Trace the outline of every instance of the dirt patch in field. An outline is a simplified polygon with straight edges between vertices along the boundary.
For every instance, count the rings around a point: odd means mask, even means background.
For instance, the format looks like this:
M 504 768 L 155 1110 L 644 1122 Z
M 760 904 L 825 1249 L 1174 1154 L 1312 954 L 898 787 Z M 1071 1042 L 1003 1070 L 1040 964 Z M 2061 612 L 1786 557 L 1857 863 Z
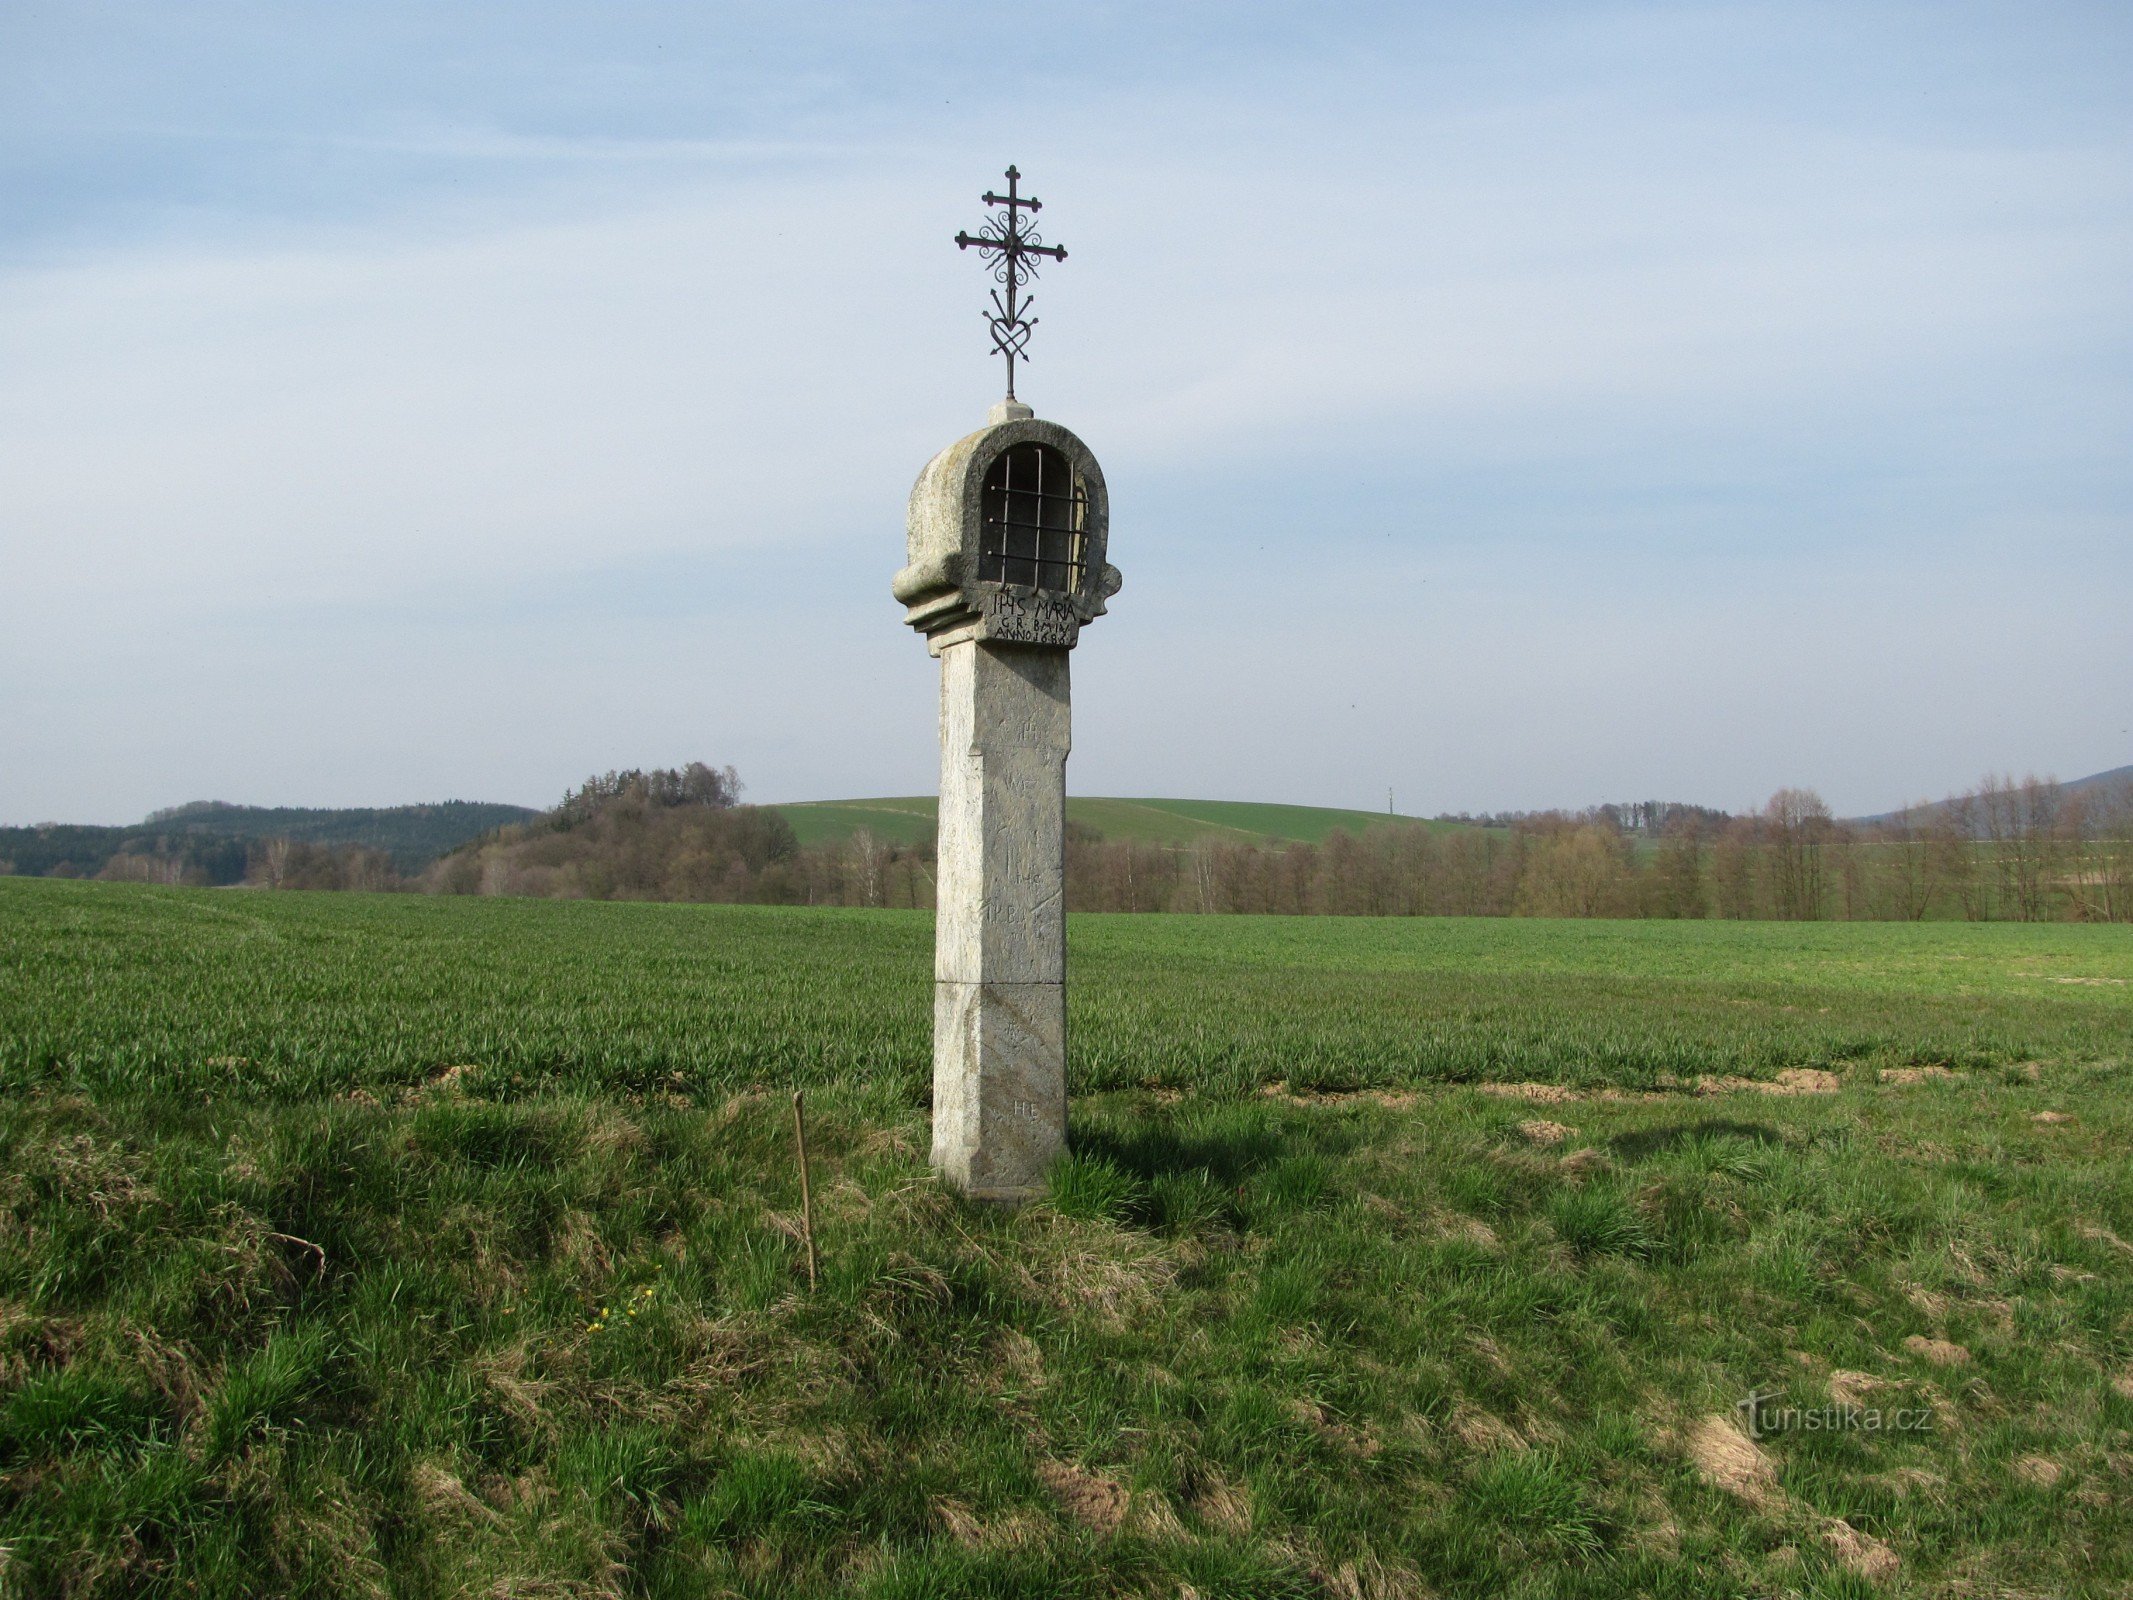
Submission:
M 1496 1097 L 1525 1099 L 1541 1104 L 1554 1104 L 1567 1103 L 1590 1096 L 1561 1085 L 1530 1083 L 1482 1083 L 1474 1086 L 1479 1092 Z
M 501 1520 L 495 1508 L 468 1489 L 461 1478 L 436 1462 L 418 1462 L 411 1473 L 412 1484 L 423 1507 L 434 1515 L 447 1518 L 460 1517 L 491 1523 Z
M 1942 1475 L 1919 1467 L 1905 1467 L 1879 1475 L 1879 1481 L 1885 1484 L 1900 1498 L 1907 1498 L 1914 1494 L 1932 1494 L 1946 1489 L 1948 1480 Z
M 1945 1318 L 1950 1308 L 1950 1302 L 1947 1296 L 1929 1290 L 1918 1284 L 1907 1284 L 1903 1290 L 1906 1299 L 1928 1318 L 1938 1321 Z
M 2056 1486 L 2063 1475 L 2063 1470 L 2057 1462 L 2047 1457 L 2032 1455 L 2020 1458 L 2013 1463 L 2012 1473 L 2017 1480 L 2035 1487 L 2048 1488 Z
M 2032 1121 L 2044 1125 L 2061 1125 L 2071 1123 L 2076 1119 L 2070 1114 L 2054 1110 L 2047 1110 L 2033 1113 Z
M 1310 1428 L 1329 1444 L 1345 1453 L 1366 1459 L 1379 1453 L 1383 1446 L 1370 1429 L 1341 1422 L 1315 1401 L 1299 1396 L 1289 1404 L 1290 1414 Z
M 1343 1562 L 1325 1576 L 1325 1591 L 1336 1600 L 1427 1600 L 1435 1594 L 1412 1565 L 1396 1559 L 1389 1563 L 1375 1555 L 1367 1554 L 1357 1561 Z M 1181 1593 L 1193 1592 L 1182 1588 Z
M 1484 1250 L 1493 1252 L 1501 1248 L 1501 1241 L 1494 1229 L 1481 1219 L 1450 1211 L 1432 1211 L 1426 1220 L 1430 1226 L 1445 1237 L 1465 1240 Z
M 1073 1519 L 1101 1534 L 1114 1535 L 1125 1521 L 1130 1498 L 1126 1489 L 1111 1479 L 1090 1473 L 1068 1462 L 1044 1462 L 1037 1467 L 1037 1476 Z
M 952 1538 L 963 1548 L 971 1550 L 994 1550 L 1029 1545 L 1041 1541 L 1045 1534 L 1045 1525 L 1039 1516 L 1022 1512 L 988 1520 L 981 1517 L 963 1502 L 944 1497 L 934 1500 L 933 1509 Z
M 1127 1524 L 1128 1531 L 1136 1537 L 1156 1544 L 1181 1544 L 1190 1540 L 1190 1534 L 1167 1498 L 1158 1493 L 1148 1491 L 1136 1494 L 1132 1497 Z
M 1070 1239 L 1053 1259 L 1022 1270 L 1035 1292 L 1062 1309 L 1078 1309 L 1091 1314 L 1100 1325 L 1115 1332 L 1152 1311 L 1162 1292 L 1179 1270 L 1180 1262 L 1174 1256 L 1153 1250 L 1113 1253 L 1100 1248 L 1079 1248 Z M 939 1293 L 946 1296 L 947 1284 L 942 1279 Z
M 1217 1531 L 1234 1536 L 1246 1536 L 1252 1529 L 1252 1508 L 1247 1490 L 1211 1472 L 1206 1481 L 1191 1500 L 1192 1509 Z
M 1587 1147 L 1578 1150 L 1563 1158 L 1559 1169 L 1564 1176 L 1574 1181 L 1580 1181 L 1593 1173 L 1610 1169 L 1612 1163 L 1607 1153 L 1597 1148 Z
M 1442 1085 L 1444 1092 L 1467 1088 L 1490 1097 L 1523 1101 L 1538 1106 L 1602 1103 L 1622 1104 L 1666 1101 L 1684 1095 L 1753 1094 L 1782 1097 L 1831 1095 L 1840 1091 L 1843 1081 L 1839 1073 L 1828 1068 L 1788 1067 L 1765 1079 L 1733 1074 L 1702 1075 L 1692 1080 L 1662 1081 L 1662 1087 L 1641 1089 L 1534 1082 L 1480 1082 Z M 1379 1089 L 1346 1090 L 1297 1088 L 1284 1081 L 1267 1084 L 1258 1091 L 1262 1097 L 1300 1105 L 1366 1104 L 1392 1109 L 1413 1107 L 1426 1091 Z M 1962 1075 L 1941 1064 L 1880 1068 L 1875 1077 L 1883 1086 L 1902 1087 L 1958 1079 Z M 2052 1124 L 2074 1120 L 2063 1112 L 2046 1111 L 2033 1116 L 2038 1123 Z M 1521 1124 L 1519 1130 L 1535 1143 L 1549 1143 L 1525 1130 L 1561 1125 L 1539 1120 Z M 2033 1078 L 2038 1075 L 2034 1062 L 2021 1069 Z
M 1531 1119 L 1518 1123 L 1516 1131 L 1530 1143 L 1541 1146 L 1553 1146 L 1561 1143 L 1571 1135 L 1573 1130 L 1561 1123 L 1543 1119 Z
M 1420 1097 L 1413 1091 L 1369 1089 L 1362 1090 L 1298 1089 L 1283 1081 L 1264 1085 L 1258 1092 L 1261 1097 L 1293 1104 L 1314 1105 L 1368 1104 L 1390 1109 L 1405 1109 L 1414 1106 Z
M 1718 1413 L 1701 1418 L 1684 1441 L 1691 1462 L 1706 1480 L 1754 1509 L 1774 1517 L 1800 1514 L 1804 1509 L 1779 1486 L 1773 1460 L 1729 1418 Z M 1883 1581 L 1900 1572 L 1901 1560 L 1889 1545 L 1840 1518 L 1818 1518 L 1820 1537 L 1845 1569 L 1871 1581 Z
M 1685 1447 L 1692 1463 L 1706 1480 L 1759 1510 L 1781 1507 L 1785 1497 L 1777 1482 L 1774 1465 L 1758 1445 L 1723 1415 L 1713 1414 L 1699 1420 L 1688 1435 Z
M 1820 1068 L 1786 1068 L 1768 1080 L 1731 1075 L 1704 1076 L 1672 1089 L 1630 1090 L 1607 1087 L 1583 1088 L 1544 1083 L 1475 1083 L 1469 1087 L 1492 1097 L 1521 1099 L 1541 1106 L 1589 1102 L 1612 1103 L 1647 1103 L 1669 1100 L 1684 1092 L 1704 1096 L 1731 1093 L 1749 1093 L 1779 1096 L 1828 1094 L 1837 1092 L 1841 1085 L 1836 1073 Z
M 425 1087 L 442 1093 L 453 1094 L 464 1092 L 464 1080 L 481 1069 L 475 1063 L 456 1063 L 442 1066 L 430 1074 L 426 1080 Z
M 1491 1413 L 1477 1408 L 1462 1405 L 1455 1410 L 1451 1422 L 1452 1429 L 1463 1444 L 1478 1452 L 1525 1451 L 1528 1447 L 1526 1439 L 1507 1422 Z
M 1886 1543 L 1857 1529 L 1841 1518 L 1832 1518 L 1823 1526 L 1822 1535 L 1841 1565 L 1854 1574 L 1872 1581 L 1881 1581 L 1895 1576 L 1901 1567 L 1900 1559 Z
M 1824 1069 L 1810 1068 L 1788 1068 L 1779 1071 L 1773 1079 L 1765 1080 L 1733 1076 L 1701 1077 L 1696 1082 L 1696 1092 L 1702 1095 L 1739 1092 L 1779 1096 L 1835 1094 L 1841 1086 L 1837 1074 Z
M 1840 1369 L 1831 1373 L 1828 1382 L 1830 1397 L 1841 1406 L 1858 1406 L 1875 1393 L 1891 1386 L 1891 1381 L 1861 1372 Z
M 1968 1365 L 1972 1358 L 1967 1348 L 1949 1341 L 1912 1334 L 1903 1341 L 1905 1348 L 1930 1363 L 1940 1366 Z
M 1581 1089 L 1559 1084 L 1486 1082 L 1469 1085 L 1477 1091 L 1493 1097 L 1520 1099 L 1543 1105 L 1564 1104 L 1589 1101 L 1612 1102 L 1652 1101 L 1668 1098 L 1658 1091 L 1629 1091 L 1610 1088 Z
M 1034 1340 L 1017 1330 L 1009 1329 L 1003 1331 L 996 1343 L 996 1377 L 1011 1385 L 1032 1391 L 1043 1388 L 1048 1380 L 1041 1349 Z

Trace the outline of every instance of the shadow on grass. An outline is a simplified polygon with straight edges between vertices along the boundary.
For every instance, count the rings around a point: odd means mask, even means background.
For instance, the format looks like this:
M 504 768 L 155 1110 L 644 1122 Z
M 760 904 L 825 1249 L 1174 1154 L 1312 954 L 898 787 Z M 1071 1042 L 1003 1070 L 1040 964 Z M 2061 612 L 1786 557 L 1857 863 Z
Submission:
M 1050 1202 L 1064 1214 L 1163 1230 L 1191 1230 L 1208 1225 L 1247 1229 L 1332 1203 L 1337 1191 L 1338 1158 L 1354 1147 L 1357 1135 L 1347 1127 L 1305 1123 L 1262 1105 L 1241 1105 L 1215 1111 L 1195 1110 L 1173 1120 L 1162 1112 L 1121 1117 L 1105 1114 L 1077 1122 L 1070 1135 L 1072 1155 L 1051 1173 Z
M 1242 1126 L 1221 1130 L 1189 1129 L 1157 1125 L 1126 1129 L 1080 1126 L 1073 1131 L 1072 1146 L 1076 1158 L 1102 1160 L 1146 1182 L 1173 1175 L 1203 1173 L 1219 1184 L 1236 1185 L 1288 1155 L 1297 1141 L 1274 1127 Z
M 1715 1118 L 1707 1118 L 1688 1123 L 1638 1130 L 1617 1135 L 1609 1140 L 1610 1149 L 1622 1160 L 1634 1162 L 1674 1150 L 1686 1144 L 1731 1138 L 1766 1145 L 1782 1145 L 1784 1141 L 1779 1131 L 1767 1125 Z

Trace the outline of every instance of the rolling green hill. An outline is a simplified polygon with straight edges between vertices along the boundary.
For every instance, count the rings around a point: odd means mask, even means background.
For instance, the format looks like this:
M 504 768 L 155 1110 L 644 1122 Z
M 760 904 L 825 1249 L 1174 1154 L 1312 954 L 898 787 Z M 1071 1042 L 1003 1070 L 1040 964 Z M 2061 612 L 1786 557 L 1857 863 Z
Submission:
M 1420 821 L 1368 811 L 1234 801 L 1076 797 L 1067 799 L 1067 819 L 1113 840 L 1183 845 L 1212 840 L 1234 843 L 1321 843 L 1337 828 L 1354 834 L 1389 820 Z M 863 827 L 887 842 L 914 843 L 931 833 L 936 824 L 936 799 L 930 796 L 791 803 L 769 808 L 785 816 L 803 845 L 839 844 Z

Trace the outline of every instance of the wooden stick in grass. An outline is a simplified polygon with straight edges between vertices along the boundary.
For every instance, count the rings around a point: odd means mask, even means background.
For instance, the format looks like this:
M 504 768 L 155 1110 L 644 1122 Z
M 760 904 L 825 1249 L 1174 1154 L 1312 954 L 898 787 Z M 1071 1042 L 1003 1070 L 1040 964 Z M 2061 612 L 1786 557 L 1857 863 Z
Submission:
M 802 1201 L 802 1231 L 807 1254 L 807 1265 L 810 1290 L 815 1290 L 817 1282 L 817 1254 L 812 1219 L 811 1190 L 802 1091 L 794 1090 L 792 1101 Z

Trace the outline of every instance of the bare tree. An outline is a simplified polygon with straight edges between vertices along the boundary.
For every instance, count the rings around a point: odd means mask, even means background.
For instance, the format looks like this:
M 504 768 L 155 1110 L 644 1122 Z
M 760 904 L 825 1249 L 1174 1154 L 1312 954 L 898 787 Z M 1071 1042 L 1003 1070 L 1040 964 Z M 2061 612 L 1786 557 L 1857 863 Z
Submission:
M 1876 828 L 1874 838 L 1887 913 L 1900 920 L 1919 921 L 1927 914 L 1945 871 L 1947 859 L 1935 829 L 1945 829 L 1944 810 L 1919 801 L 1894 813 Z
M 1702 822 L 1692 814 L 1667 820 L 1652 864 L 1650 905 L 1654 915 L 1667 918 L 1703 918 L 1706 914 Z
M 2133 921 L 2133 780 L 2129 780 L 2101 796 L 2090 808 L 2094 821 L 2090 862 L 2085 871 L 2095 884 L 2097 903 L 2104 918 L 2114 921 Z
M 260 878 L 269 888 L 281 888 L 287 880 L 293 849 L 292 841 L 286 838 L 274 837 L 262 841 L 259 850 Z
M 1761 823 L 1754 817 L 1737 817 L 1723 829 L 1712 851 L 1711 875 L 1715 908 L 1719 917 L 1736 920 L 1751 918 L 1756 915 L 1755 864 L 1759 850 Z
M 1825 902 L 1823 849 L 1836 833 L 1827 804 L 1811 789 L 1784 788 L 1775 793 L 1764 809 L 1772 899 L 1777 917 L 1787 920 L 1807 920 L 1821 917 Z
M 2025 921 L 2045 920 L 2053 914 L 2068 844 L 2064 834 L 2069 820 L 2063 788 L 2053 779 L 2038 779 L 2033 773 L 2017 783 L 2010 775 L 1986 778 L 1974 793 L 1974 829 L 1981 834 L 1995 892 L 1994 901 L 1998 914 Z
M 1540 841 L 1528 858 L 1517 905 L 1522 913 L 1539 916 L 1590 917 L 1622 915 L 1628 904 L 1631 884 L 1627 863 L 1627 841 L 1596 822 L 1554 832 Z
M 881 906 L 885 899 L 885 871 L 888 861 L 888 852 L 870 829 L 862 826 L 854 831 L 847 844 L 857 905 L 871 907 Z

